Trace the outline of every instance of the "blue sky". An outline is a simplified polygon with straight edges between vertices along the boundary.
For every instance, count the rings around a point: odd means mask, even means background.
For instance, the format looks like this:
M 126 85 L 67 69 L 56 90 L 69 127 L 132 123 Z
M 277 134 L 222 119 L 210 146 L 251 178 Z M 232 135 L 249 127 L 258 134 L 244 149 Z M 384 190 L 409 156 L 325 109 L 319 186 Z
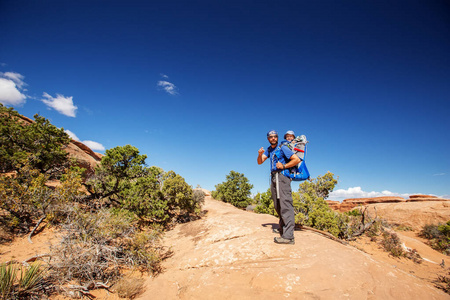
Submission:
M 282 133 L 290 129 L 309 138 L 307 164 L 313 178 L 330 171 L 339 177 L 339 183 L 331 199 L 398 194 L 405 195 L 419 193 L 450 197 L 449 118 L 450 104 L 450 4 L 446 1 L 217 1 L 43 1 L 1 0 L 0 5 L 0 102 L 12 106 L 28 118 L 38 113 L 67 130 L 98 152 L 129 143 L 148 155 L 147 164 L 180 173 L 193 188 L 199 185 L 211 191 L 232 170 L 243 173 L 254 186 L 253 193 L 269 188 L 269 164 L 256 165 L 257 149 L 268 146 L 265 133 L 272 128 Z

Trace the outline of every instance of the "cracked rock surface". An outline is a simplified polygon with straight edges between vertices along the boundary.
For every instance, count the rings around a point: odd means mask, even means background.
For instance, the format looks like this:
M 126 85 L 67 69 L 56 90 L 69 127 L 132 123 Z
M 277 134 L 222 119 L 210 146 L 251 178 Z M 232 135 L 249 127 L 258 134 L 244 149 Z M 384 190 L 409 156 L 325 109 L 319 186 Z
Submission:
M 164 237 L 164 243 L 174 251 L 174 255 L 166 260 L 163 265 L 165 270 L 160 275 L 147 279 L 145 292 L 138 299 L 284 299 L 450 299 L 448 295 L 437 289 L 430 283 L 401 270 L 391 264 L 376 260 L 368 254 L 350 246 L 346 246 L 309 231 L 295 231 L 295 245 L 281 245 L 273 243 L 272 227 L 277 227 L 278 219 L 272 216 L 252 213 L 240 210 L 228 204 L 206 197 L 203 209 L 208 212 L 202 219 L 192 222 L 178 225 Z

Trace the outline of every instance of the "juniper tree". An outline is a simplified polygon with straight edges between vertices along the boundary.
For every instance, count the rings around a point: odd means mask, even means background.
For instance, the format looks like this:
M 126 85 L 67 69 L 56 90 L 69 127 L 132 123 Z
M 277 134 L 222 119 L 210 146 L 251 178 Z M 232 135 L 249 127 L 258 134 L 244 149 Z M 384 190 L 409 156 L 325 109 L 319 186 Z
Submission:
M 62 171 L 68 162 L 67 153 L 64 149 L 70 141 L 69 136 L 65 133 L 63 128 L 58 128 L 50 123 L 48 120 L 38 114 L 34 115 L 35 122 L 29 124 L 20 118 L 19 113 L 12 108 L 7 108 L 0 103 L 0 172 L 16 171 L 28 163 L 32 169 L 36 169 L 43 173 L 54 174 Z
M 226 177 L 226 181 L 216 185 L 216 190 L 211 194 L 214 198 L 231 204 L 239 208 L 245 208 L 251 201 L 250 195 L 253 185 L 249 183 L 249 181 L 244 174 L 237 172 L 232 170 Z

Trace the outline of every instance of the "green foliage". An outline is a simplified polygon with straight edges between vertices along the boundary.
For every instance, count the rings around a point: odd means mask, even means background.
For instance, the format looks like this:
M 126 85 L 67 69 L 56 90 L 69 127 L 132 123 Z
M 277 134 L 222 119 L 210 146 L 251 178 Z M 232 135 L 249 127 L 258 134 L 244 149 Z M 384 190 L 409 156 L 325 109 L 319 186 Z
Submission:
M 121 193 L 120 207 L 133 213 L 143 220 L 148 220 L 151 222 L 164 223 L 169 221 L 170 219 L 168 212 L 170 208 L 168 202 L 164 197 L 163 193 L 161 190 L 161 186 L 163 179 L 163 170 L 156 167 L 151 167 L 146 170 L 146 176 L 138 178 L 134 181 L 128 184 L 128 188 L 123 190 Z
M 438 225 L 429 224 L 425 225 L 419 235 L 429 240 L 429 243 L 432 248 L 445 254 L 450 256 L 450 220 L 446 224 L 442 224 Z
M 112 202 L 112 206 L 128 210 L 136 215 L 143 222 L 169 223 L 174 217 L 189 219 L 191 214 L 196 214 L 200 212 L 200 204 L 194 200 L 192 187 L 185 182 L 184 178 L 172 171 L 166 173 L 158 167 L 145 167 L 146 155 L 140 155 L 138 149 L 129 145 L 121 147 L 119 146 L 112 149 L 106 150 L 106 154 L 102 159 L 101 165 L 96 168 L 94 176 L 87 181 L 86 185 L 95 199 L 107 199 Z
M 0 224 L 9 229 L 17 229 L 22 232 L 28 232 L 33 224 L 40 218 L 45 217 L 48 221 L 59 222 L 64 218 L 66 207 L 71 202 L 81 197 L 82 193 L 80 192 L 82 179 L 81 174 L 82 170 L 78 168 L 71 168 L 67 169 L 61 180 L 61 184 L 54 189 L 47 187 L 46 184 L 49 176 L 34 169 L 32 169 L 30 165 L 26 164 L 18 170 L 16 175 L 12 176 L 0 176 L 0 208 L 8 213 L 0 215 Z
M 337 181 L 332 173 L 328 172 L 324 175 L 316 178 L 310 181 L 305 181 L 300 184 L 299 190 L 293 198 L 294 202 L 294 207 L 296 214 L 295 218 L 297 224 L 306 225 L 320 230 L 324 230 L 329 232 L 335 236 L 342 236 L 347 220 L 342 214 L 332 211 L 324 200 L 334 188 L 337 183 Z
M 232 170 L 226 177 L 226 181 L 216 185 L 216 190 L 212 192 L 213 198 L 229 203 L 239 208 L 244 208 L 248 206 L 251 202 L 250 196 L 253 185 L 249 183 L 249 180 L 242 173 L 236 172 Z
M 8 172 L 17 170 L 28 163 L 32 168 L 44 173 L 54 174 L 62 170 L 68 162 L 67 154 L 64 150 L 65 146 L 70 142 L 69 136 L 65 133 L 63 128 L 60 129 L 51 124 L 47 119 L 36 114 L 34 117 L 36 122 L 26 125 L 19 115 L 13 108 L 7 108 L 0 104 L 0 172 Z
M 352 210 L 344 213 L 349 216 L 353 216 L 357 217 L 362 215 L 361 211 L 357 209 L 354 209 Z
M 275 215 L 276 217 L 277 214 L 275 210 L 271 194 L 270 187 L 266 192 L 262 193 L 257 193 L 257 194 L 254 199 L 256 200 L 258 204 L 257 205 L 254 210 L 257 213 L 262 213 L 266 214 Z
M 182 213 L 186 213 L 193 212 L 198 208 L 193 200 L 193 191 L 191 187 L 185 182 L 184 178 L 172 171 L 168 171 L 163 177 L 163 181 L 162 190 L 164 197 L 167 201 L 170 210 L 178 210 Z
M 0 264 L 0 299 L 22 299 L 33 298 L 37 299 L 37 297 L 44 295 L 46 283 L 44 279 L 45 269 L 41 267 L 40 263 L 34 263 L 27 268 L 19 268 L 12 264 L 8 265 L 4 264 Z
M 95 170 L 95 175 L 86 182 L 88 189 L 95 198 L 108 198 L 117 201 L 120 196 L 120 193 L 130 187 L 132 180 L 142 177 L 146 174 L 145 163 L 146 155 L 140 155 L 138 149 L 130 145 L 120 146 L 106 150 L 105 155 L 102 159 L 101 163 Z

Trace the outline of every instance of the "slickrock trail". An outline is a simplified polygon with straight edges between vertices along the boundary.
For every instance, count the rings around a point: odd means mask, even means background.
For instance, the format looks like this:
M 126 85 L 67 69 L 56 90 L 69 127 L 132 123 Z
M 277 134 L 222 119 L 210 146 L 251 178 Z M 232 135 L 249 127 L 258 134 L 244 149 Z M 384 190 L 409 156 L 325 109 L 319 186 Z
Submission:
M 177 226 L 164 237 L 165 245 L 171 247 L 175 254 L 164 262 L 164 272 L 156 277 L 147 279 L 145 293 L 138 299 L 280 299 L 284 298 L 297 299 L 450 299 L 449 295 L 435 288 L 432 284 L 404 272 L 387 263 L 375 260 L 369 255 L 351 246 L 346 246 L 309 231 L 295 231 L 296 245 L 279 245 L 274 243 L 272 229 L 278 222 L 276 217 L 245 212 L 225 203 L 206 197 L 204 208 L 207 212 L 206 216 L 199 220 Z

